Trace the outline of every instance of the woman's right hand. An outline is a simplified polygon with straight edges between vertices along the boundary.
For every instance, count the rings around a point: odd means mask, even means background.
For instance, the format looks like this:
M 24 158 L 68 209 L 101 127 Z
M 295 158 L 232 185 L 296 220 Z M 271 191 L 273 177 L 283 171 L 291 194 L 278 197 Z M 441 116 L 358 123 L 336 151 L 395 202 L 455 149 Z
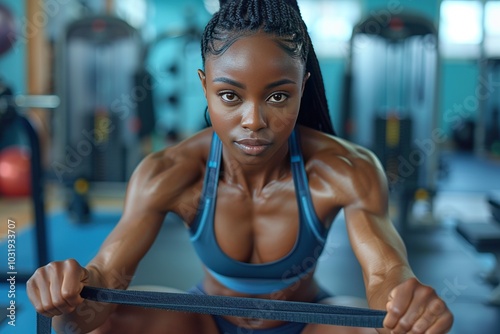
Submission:
M 37 312 L 47 317 L 70 313 L 85 300 L 80 295 L 81 290 L 88 283 L 90 272 L 73 259 L 63 261 L 51 262 L 45 266 L 38 268 L 26 284 L 28 296 L 31 302 L 34 306 Z

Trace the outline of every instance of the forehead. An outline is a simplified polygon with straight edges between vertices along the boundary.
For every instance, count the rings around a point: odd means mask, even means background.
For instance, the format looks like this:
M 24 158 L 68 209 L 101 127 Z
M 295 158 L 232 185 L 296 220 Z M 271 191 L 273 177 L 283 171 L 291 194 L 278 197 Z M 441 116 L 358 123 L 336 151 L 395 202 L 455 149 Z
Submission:
M 219 55 L 211 55 L 206 58 L 205 66 L 207 75 L 221 75 L 229 72 L 234 73 L 247 73 L 267 75 L 278 74 L 298 75 L 302 76 L 304 73 L 304 64 L 299 58 L 293 57 L 280 46 L 276 38 L 270 35 L 263 33 L 259 33 L 251 35 L 240 37 L 229 48 Z

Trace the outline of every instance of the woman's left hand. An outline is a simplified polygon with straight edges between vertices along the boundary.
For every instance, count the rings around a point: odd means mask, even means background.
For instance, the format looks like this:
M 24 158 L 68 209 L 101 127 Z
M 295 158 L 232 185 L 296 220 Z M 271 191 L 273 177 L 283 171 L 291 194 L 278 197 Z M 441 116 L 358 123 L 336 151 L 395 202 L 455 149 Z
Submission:
M 445 303 L 437 294 L 433 288 L 422 284 L 416 278 L 411 278 L 397 286 L 391 291 L 386 307 L 387 311 L 387 315 L 384 320 L 384 328 L 389 329 L 391 334 L 413 333 L 438 334 L 448 333 L 452 327 L 453 321 L 453 316 Z

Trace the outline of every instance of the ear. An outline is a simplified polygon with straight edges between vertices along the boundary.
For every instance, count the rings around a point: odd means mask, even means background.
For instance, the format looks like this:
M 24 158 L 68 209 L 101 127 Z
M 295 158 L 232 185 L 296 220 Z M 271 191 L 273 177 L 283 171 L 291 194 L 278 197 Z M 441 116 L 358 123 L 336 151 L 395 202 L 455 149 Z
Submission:
M 200 69 L 199 68 L 197 72 L 200 80 L 200 82 L 201 82 L 205 97 L 207 96 L 206 83 L 206 76 L 204 72 Z
M 301 95 L 303 95 L 305 88 L 306 83 L 310 77 L 311 76 L 310 72 L 306 72 L 304 76 L 304 78 L 302 84 L 301 91 Z

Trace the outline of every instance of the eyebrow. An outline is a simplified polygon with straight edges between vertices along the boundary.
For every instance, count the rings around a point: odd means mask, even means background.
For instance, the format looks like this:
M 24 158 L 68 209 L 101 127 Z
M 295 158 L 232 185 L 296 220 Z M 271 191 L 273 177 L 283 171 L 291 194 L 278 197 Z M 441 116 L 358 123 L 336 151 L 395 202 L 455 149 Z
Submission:
M 247 87 L 243 84 L 226 77 L 218 77 L 213 79 L 213 82 L 221 82 L 229 84 L 238 87 L 242 89 L 244 89 Z M 282 79 L 271 83 L 266 86 L 266 89 L 274 88 L 275 87 L 286 84 L 296 84 L 296 82 L 292 80 L 288 79 Z
M 283 79 L 275 82 L 271 83 L 266 86 L 267 89 L 272 88 L 283 85 L 288 84 L 296 84 L 296 82 L 292 80 L 288 79 Z
M 233 80 L 226 77 L 218 77 L 213 79 L 213 82 L 221 82 L 225 83 L 238 87 L 245 90 L 246 86 L 238 82 Z

